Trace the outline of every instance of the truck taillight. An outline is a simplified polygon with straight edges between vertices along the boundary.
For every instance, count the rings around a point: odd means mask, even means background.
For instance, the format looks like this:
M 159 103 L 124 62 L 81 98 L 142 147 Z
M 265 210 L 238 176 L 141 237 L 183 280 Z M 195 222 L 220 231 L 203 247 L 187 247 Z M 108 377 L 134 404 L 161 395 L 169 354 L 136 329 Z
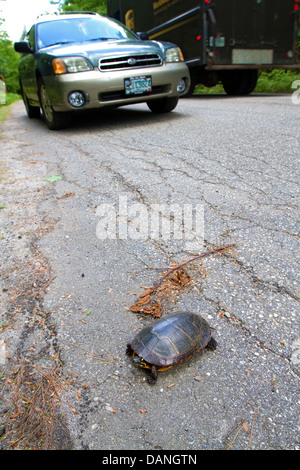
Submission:
M 295 2 L 294 7 L 294 11 L 298 11 L 300 7 L 299 2 L 300 4 L 300 0 L 294 0 Z

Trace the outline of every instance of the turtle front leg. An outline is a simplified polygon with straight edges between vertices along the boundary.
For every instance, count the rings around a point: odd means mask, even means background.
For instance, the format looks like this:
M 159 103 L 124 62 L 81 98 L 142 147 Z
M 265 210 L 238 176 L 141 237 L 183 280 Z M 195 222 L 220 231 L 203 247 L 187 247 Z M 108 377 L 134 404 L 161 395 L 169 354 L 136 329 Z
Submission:
M 212 337 L 211 338 L 206 347 L 207 349 L 211 350 L 215 350 L 218 344 L 216 340 Z
M 131 347 L 131 344 L 127 344 L 126 354 L 130 356 L 132 356 L 134 351 Z
M 156 383 L 158 375 L 156 366 L 154 365 L 152 365 L 151 369 L 151 373 L 147 378 L 148 383 L 152 385 L 154 385 Z

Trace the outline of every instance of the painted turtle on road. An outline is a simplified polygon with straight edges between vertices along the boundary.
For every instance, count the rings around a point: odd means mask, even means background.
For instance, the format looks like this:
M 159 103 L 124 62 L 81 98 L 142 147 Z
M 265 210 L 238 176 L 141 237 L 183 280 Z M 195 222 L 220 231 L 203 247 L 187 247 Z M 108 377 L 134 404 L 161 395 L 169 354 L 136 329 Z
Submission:
M 143 368 L 151 369 L 151 372 L 147 379 L 149 383 L 154 384 L 157 380 L 157 372 L 168 368 L 175 364 L 180 363 L 189 358 L 195 353 L 205 348 L 215 350 L 217 343 L 211 333 L 211 329 L 207 321 L 200 316 L 189 312 L 180 312 L 178 313 L 156 321 L 151 325 L 145 327 L 136 335 L 131 344 L 128 344 L 126 352 L 133 357 L 134 362 Z

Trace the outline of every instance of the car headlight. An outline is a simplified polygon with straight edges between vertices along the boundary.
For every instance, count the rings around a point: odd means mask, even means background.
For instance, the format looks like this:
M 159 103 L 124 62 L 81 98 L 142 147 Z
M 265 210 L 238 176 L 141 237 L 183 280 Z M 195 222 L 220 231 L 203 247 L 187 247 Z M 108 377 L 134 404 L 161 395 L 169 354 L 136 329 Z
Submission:
M 181 49 L 178 47 L 173 47 L 168 49 L 167 48 L 165 60 L 167 63 L 176 62 L 180 62 L 184 61 L 184 58 Z
M 63 58 L 57 58 L 52 60 L 53 69 L 55 74 L 59 74 L 72 73 L 89 71 L 93 69 L 93 66 L 83 57 L 65 57 Z

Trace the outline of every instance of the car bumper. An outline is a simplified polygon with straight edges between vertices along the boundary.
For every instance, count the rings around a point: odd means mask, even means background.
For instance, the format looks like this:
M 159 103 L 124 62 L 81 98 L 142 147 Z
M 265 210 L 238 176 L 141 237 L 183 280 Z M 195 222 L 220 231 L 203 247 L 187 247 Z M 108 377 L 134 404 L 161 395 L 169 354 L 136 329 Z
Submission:
M 190 76 L 188 68 L 184 63 L 171 63 L 158 67 L 125 70 L 110 72 L 101 72 L 96 69 L 92 71 L 53 76 L 44 77 L 44 81 L 54 110 L 59 112 L 80 109 L 85 109 L 98 108 L 108 106 L 121 106 L 134 103 L 145 102 L 153 99 L 184 96 L 187 92 L 190 86 Z M 149 94 L 135 95 L 125 95 L 125 89 L 124 80 L 131 77 L 137 77 L 140 76 L 151 76 L 152 80 L 152 90 Z M 83 93 L 85 97 L 85 104 L 79 108 L 72 107 L 68 100 L 69 94 L 75 91 L 79 91 Z M 186 90 L 180 94 L 177 90 L 178 83 L 181 79 L 185 80 L 187 85 Z

